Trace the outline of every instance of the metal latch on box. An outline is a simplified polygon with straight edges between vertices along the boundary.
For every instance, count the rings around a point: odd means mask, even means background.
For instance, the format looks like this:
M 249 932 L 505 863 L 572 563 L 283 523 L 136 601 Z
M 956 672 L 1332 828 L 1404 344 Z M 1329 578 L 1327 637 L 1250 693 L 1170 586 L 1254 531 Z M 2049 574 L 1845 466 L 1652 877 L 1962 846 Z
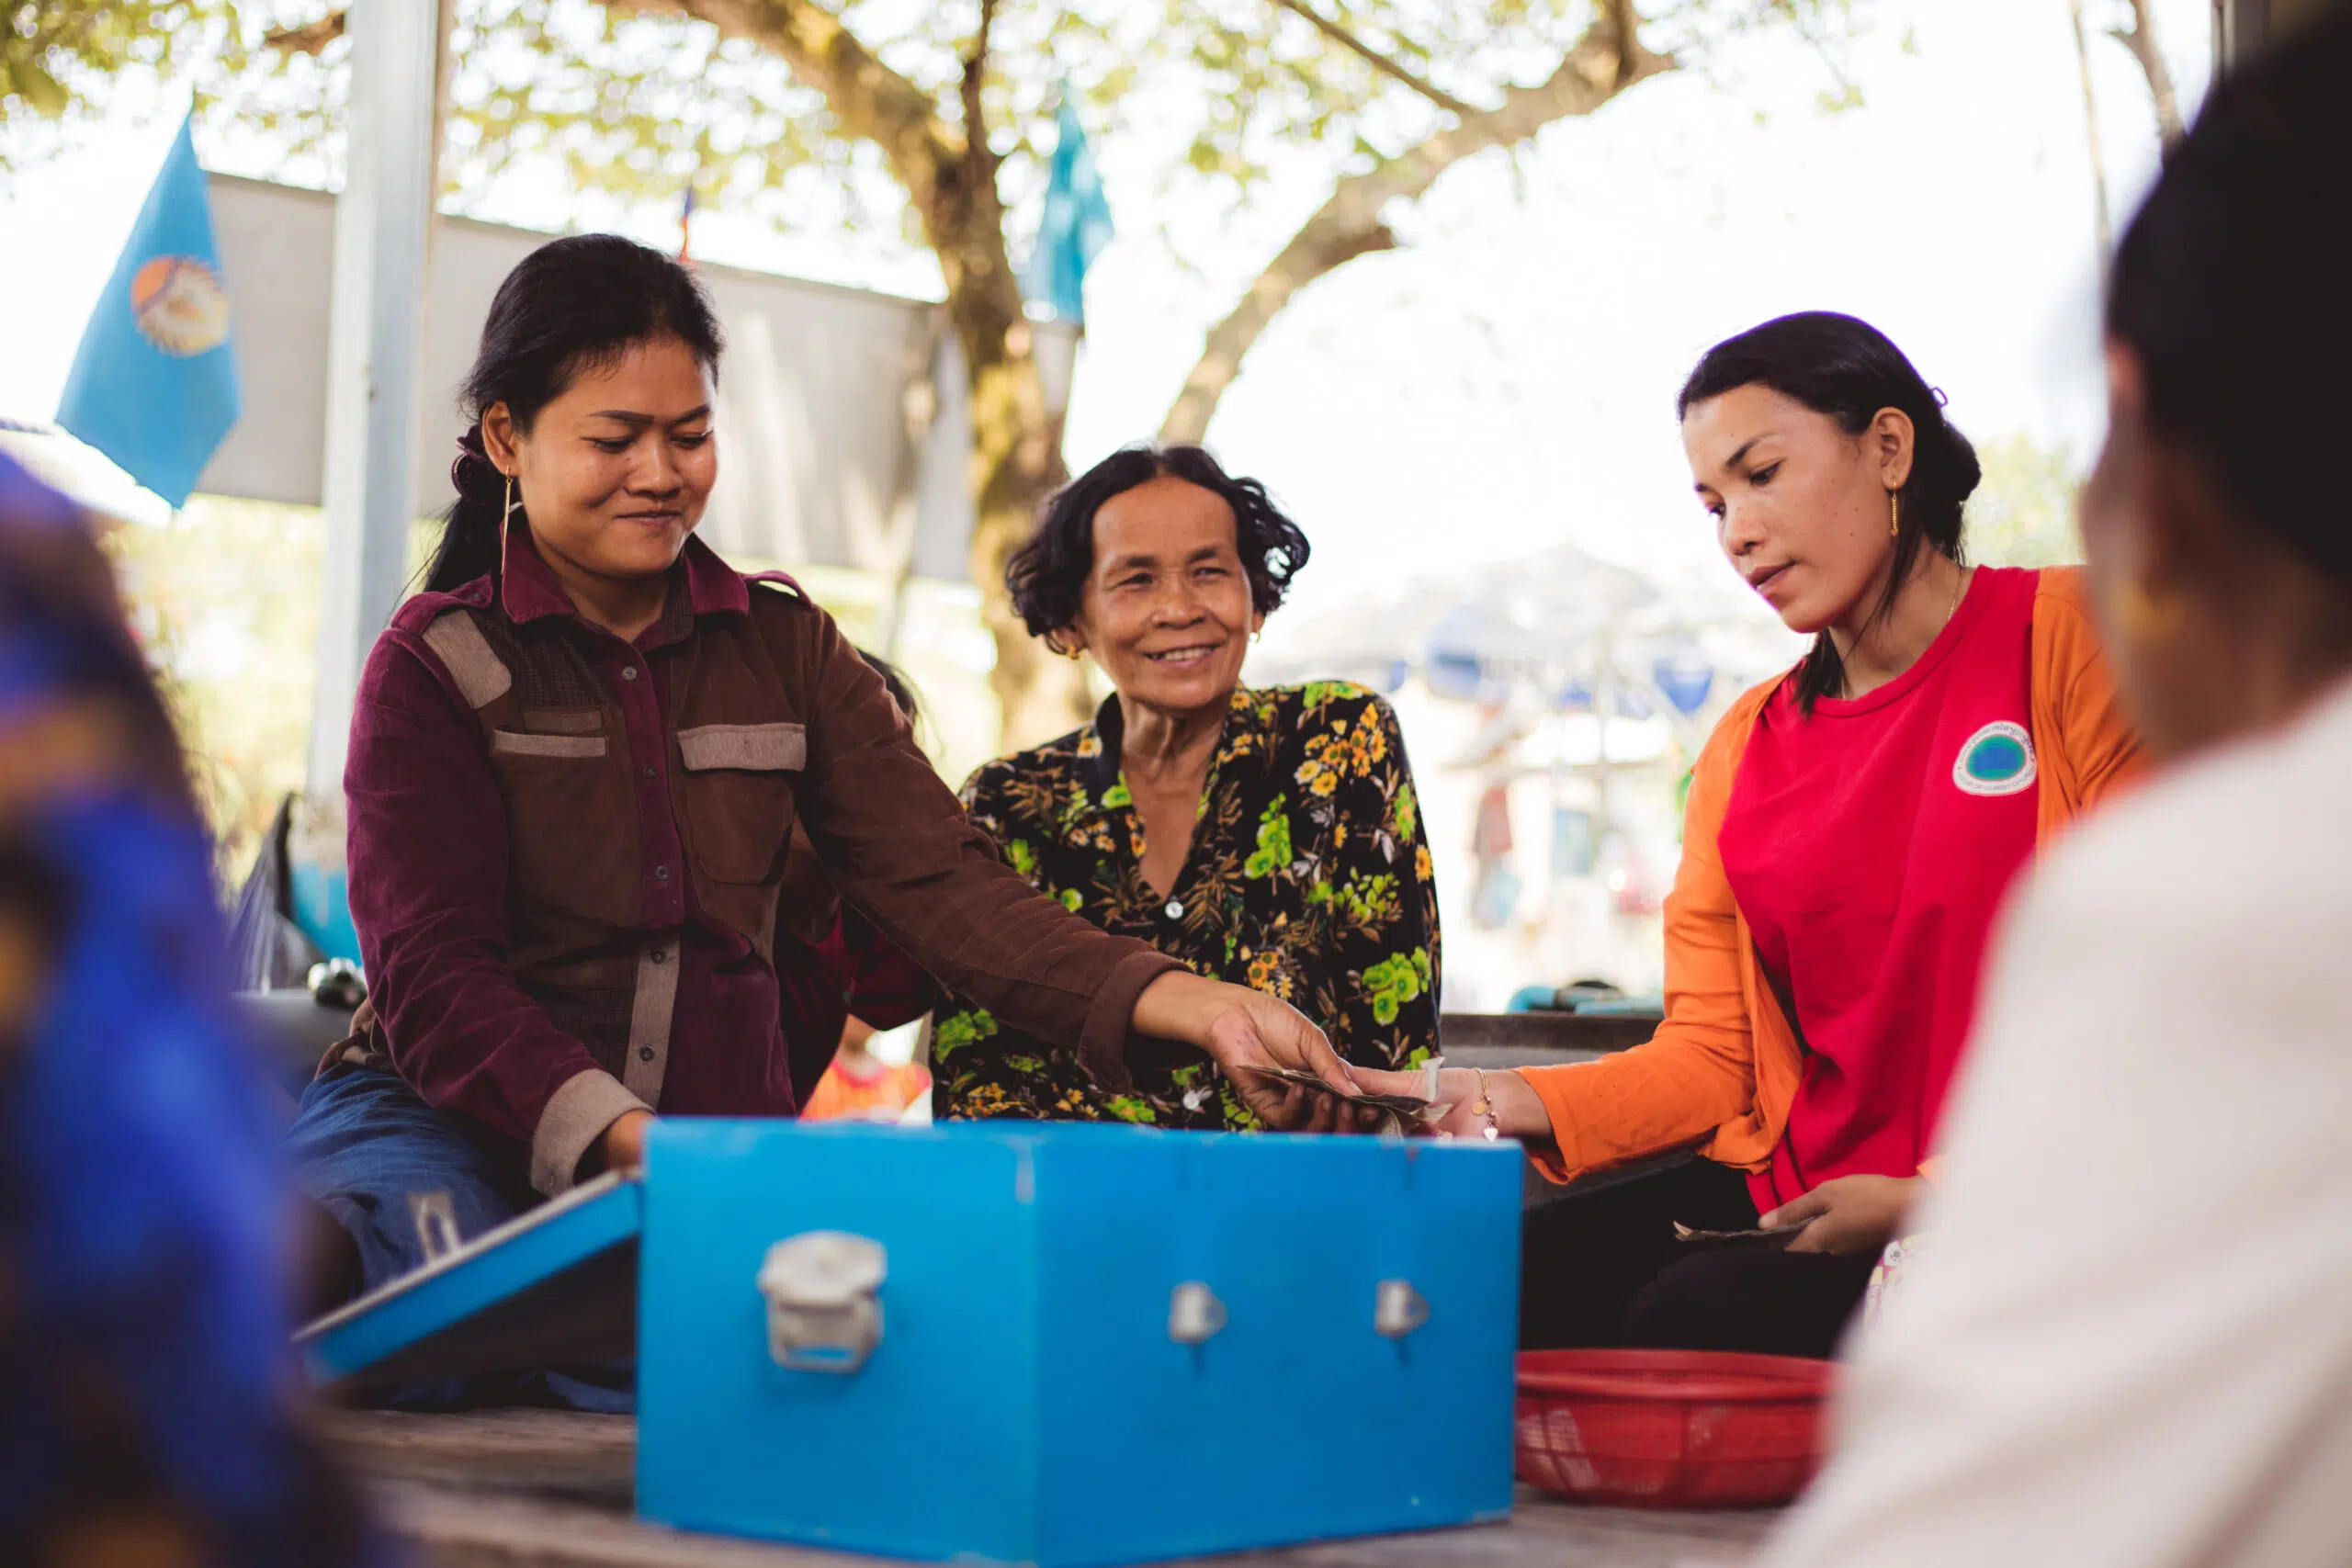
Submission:
M 778 1241 L 767 1250 L 756 1283 L 768 1306 L 769 1351 L 776 1363 L 786 1369 L 841 1374 L 855 1373 L 884 1337 L 883 1314 L 877 1292 L 887 1276 L 887 1252 L 881 1245 L 865 1236 L 820 1230 Z
M 1379 1281 L 1375 1292 L 1374 1329 L 1380 1337 L 1402 1340 L 1429 1322 L 1430 1311 L 1429 1302 L 1406 1280 L 1391 1279 Z
M 452 1196 L 447 1189 L 411 1192 L 408 1197 L 411 1216 L 424 1260 L 429 1264 L 457 1251 L 464 1242 L 454 1211 Z
M 1170 1339 L 1177 1344 L 1201 1346 L 1224 1329 L 1227 1322 L 1227 1309 L 1204 1282 L 1188 1281 L 1177 1285 L 1171 1293 L 1168 1332 Z

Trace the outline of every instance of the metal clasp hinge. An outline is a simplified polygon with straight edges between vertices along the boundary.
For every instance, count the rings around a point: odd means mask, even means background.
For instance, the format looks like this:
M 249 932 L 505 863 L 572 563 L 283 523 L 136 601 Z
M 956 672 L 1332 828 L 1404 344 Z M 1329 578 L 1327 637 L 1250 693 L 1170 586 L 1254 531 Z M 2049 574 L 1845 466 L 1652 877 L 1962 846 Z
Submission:
M 447 1189 L 408 1193 L 409 1211 L 424 1260 L 432 1263 L 458 1250 L 463 1244 L 463 1237 L 455 1214 L 451 1194 Z
M 881 1245 L 868 1238 L 842 1232 L 811 1232 L 775 1243 L 766 1253 L 755 1283 L 768 1304 L 769 1353 L 777 1365 L 791 1370 L 846 1375 L 859 1371 L 883 1338 L 884 1325 L 878 1290 L 887 1276 L 887 1253 Z
M 1393 1279 L 1379 1281 L 1376 1287 L 1374 1323 L 1376 1333 L 1385 1338 L 1404 1339 L 1428 1322 L 1430 1314 L 1429 1303 L 1408 1280 Z
M 1226 1327 L 1229 1317 L 1226 1307 L 1204 1282 L 1188 1281 L 1176 1286 L 1171 1293 L 1168 1331 L 1171 1340 L 1179 1344 L 1197 1346 L 1204 1343 Z

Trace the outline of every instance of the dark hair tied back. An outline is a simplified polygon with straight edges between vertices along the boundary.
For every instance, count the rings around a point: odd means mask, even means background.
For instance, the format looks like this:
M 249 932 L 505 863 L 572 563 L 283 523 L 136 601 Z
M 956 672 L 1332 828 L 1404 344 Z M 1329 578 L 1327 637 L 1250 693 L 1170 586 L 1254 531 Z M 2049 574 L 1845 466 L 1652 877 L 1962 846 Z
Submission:
M 1900 523 L 1888 586 L 1871 619 L 1886 615 L 1927 547 L 1964 564 L 1962 533 L 1964 502 L 1981 480 L 1981 468 L 1973 446 L 1945 417 L 1943 393 L 1928 385 L 1904 354 L 1882 332 L 1855 317 L 1816 310 L 1781 317 L 1718 344 L 1704 355 L 1679 392 L 1677 415 L 1687 415 L 1691 406 L 1743 387 L 1763 385 L 1836 422 L 1849 435 L 1861 435 L 1883 409 L 1894 408 L 1909 417 L 1915 431 L 1913 467 L 1899 492 Z M 1835 644 L 1824 630 L 1799 670 L 1796 694 L 1804 712 L 1843 687 L 1844 672 Z
M 458 455 L 450 467 L 451 485 L 462 500 L 503 508 L 505 504 L 508 480 L 489 458 L 481 432 L 481 423 L 478 418 L 458 440 Z
M 1047 502 L 1035 532 L 1009 559 L 1004 577 L 1013 605 L 1031 635 L 1049 638 L 1076 621 L 1093 563 L 1093 524 L 1100 508 L 1114 497 L 1162 476 L 1179 479 L 1219 496 L 1235 514 L 1237 550 L 1251 590 L 1253 610 L 1267 615 L 1282 604 L 1291 581 L 1308 560 L 1312 549 L 1303 531 L 1277 508 L 1261 481 L 1228 475 L 1207 451 L 1196 446 L 1155 446 L 1138 444 L 1119 450 L 1063 488 Z
M 518 430 L 527 433 L 540 412 L 584 371 L 611 363 L 634 345 L 666 336 L 680 340 L 715 376 L 724 343 L 710 300 L 687 267 L 659 252 L 616 235 L 593 234 L 559 238 L 532 252 L 501 283 L 485 322 L 478 355 L 463 389 L 462 404 L 470 423 L 450 472 L 457 496 L 424 582 L 426 591 L 447 592 L 497 570 L 506 481 L 488 457 L 481 436 L 481 415 L 493 404 L 504 403 Z

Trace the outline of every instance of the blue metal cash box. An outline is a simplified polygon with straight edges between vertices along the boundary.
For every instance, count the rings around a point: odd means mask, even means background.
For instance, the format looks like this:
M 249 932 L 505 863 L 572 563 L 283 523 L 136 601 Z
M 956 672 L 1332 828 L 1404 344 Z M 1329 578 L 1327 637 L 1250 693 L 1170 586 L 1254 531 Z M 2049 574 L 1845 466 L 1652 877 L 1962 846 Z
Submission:
M 475 1369 L 522 1352 L 512 1320 L 557 1314 L 563 1296 L 606 1292 L 636 1247 L 639 1514 L 684 1529 L 807 1542 L 894 1556 L 1080 1568 L 1502 1517 L 1510 1509 L 1521 1161 L 1515 1145 L 1175 1134 L 1087 1125 L 980 1122 L 922 1131 L 769 1122 L 670 1121 L 652 1129 L 644 1175 L 537 1211 L 305 1332 L 305 1353 L 323 1379 Z

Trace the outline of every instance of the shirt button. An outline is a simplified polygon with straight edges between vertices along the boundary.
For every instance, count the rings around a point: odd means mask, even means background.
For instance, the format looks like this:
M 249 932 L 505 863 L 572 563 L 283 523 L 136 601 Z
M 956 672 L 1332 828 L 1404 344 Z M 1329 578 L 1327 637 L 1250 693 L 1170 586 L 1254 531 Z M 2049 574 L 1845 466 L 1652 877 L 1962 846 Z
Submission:
M 656 881 L 666 883 L 670 878 L 672 870 L 665 864 L 655 867 L 654 874 Z
M 645 1046 L 639 1048 L 639 1055 L 640 1061 L 650 1063 L 654 1058 L 656 1054 L 653 1048 L 650 1046 Z
M 666 950 L 662 948 L 654 948 L 650 954 L 650 960 L 657 965 L 666 962 L 667 954 Z
M 1169 919 L 1181 919 L 1184 911 L 1184 905 L 1180 900 L 1170 899 L 1164 908 L 1164 912 Z
M 652 764 L 648 764 L 643 767 L 643 776 L 649 780 L 657 777 L 657 770 Z
M 639 671 L 635 666 L 624 666 L 621 671 L 622 676 L 625 680 L 633 681 L 638 678 Z

